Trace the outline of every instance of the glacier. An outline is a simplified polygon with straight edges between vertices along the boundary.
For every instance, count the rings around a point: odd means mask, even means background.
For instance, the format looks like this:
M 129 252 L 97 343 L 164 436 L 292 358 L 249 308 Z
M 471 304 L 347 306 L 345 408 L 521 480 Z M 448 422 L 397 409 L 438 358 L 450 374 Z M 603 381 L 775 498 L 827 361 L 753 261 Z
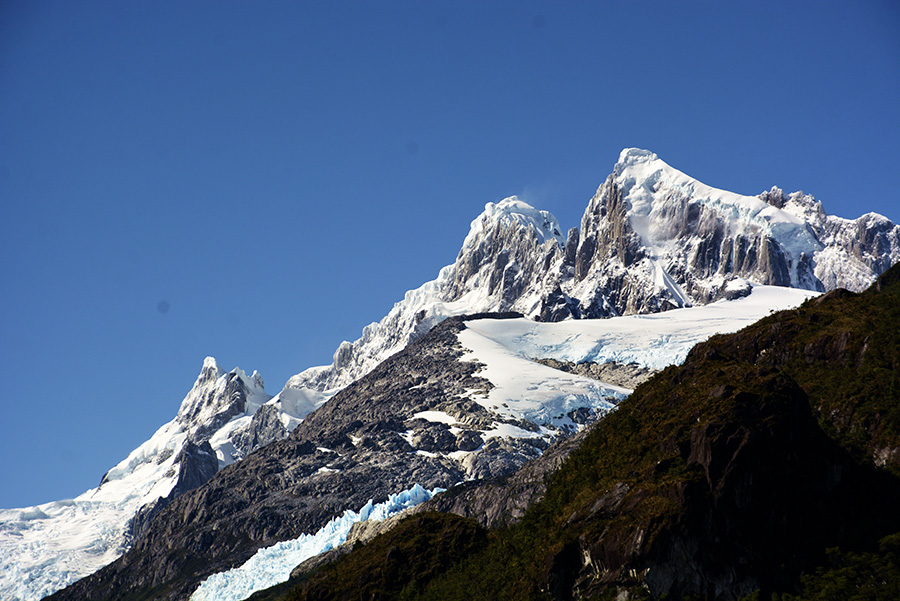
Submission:
M 424 502 L 444 489 L 427 490 L 417 484 L 409 489 L 390 496 L 386 501 L 374 505 L 372 499 L 358 511 L 346 510 L 343 515 L 334 518 L 314 534 L 303 535 L 296 539 L 280 542 L 260 550 L 242 565 L 234 569 L 212 575 L 202 582 L 200 586 L 190 597 L 190 601 L 241 601 L 256 592 L 288 580 L 292 570 L 306 559 L 335 548 L 345 542 L 353 524 L 364 521 L 381 521 Z

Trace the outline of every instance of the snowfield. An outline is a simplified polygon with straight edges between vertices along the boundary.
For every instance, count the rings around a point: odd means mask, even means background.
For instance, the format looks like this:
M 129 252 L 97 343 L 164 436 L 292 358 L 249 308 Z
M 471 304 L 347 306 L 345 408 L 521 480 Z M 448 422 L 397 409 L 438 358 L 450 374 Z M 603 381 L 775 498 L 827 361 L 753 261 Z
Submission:
M 559 322 L 537 322 L 526 319 L 486 319 L 467 322 L 460 338 L 464 346 L 473 350 L 471 357 L 487 364 L 488 368 L 478 375 L 489 379 L 501 389 L 510 390 L 508 386 L 523 387 L 515 380 L 542 377 L 534 375 L 538 370 L 505 378 L 501 365 L 511 353 L 530 359 L 547 358 L 576 363 L 586 362 L 636 364 L 656 370 L 682 363 L 693 346 L 716 334 L 735 332 L 775 311 L 793 308 L 820 293 L 801 289 L 751 284 L 751 292 L 747 297 L 646 315 L 634 315 L 592 320 L 570 320 Z M 498 392 L 491 399 L 498 399 L 506 393 Z
M 616 404 L 630 394 L 631 390 L 603 383 L 591 378 L 565 372 L 531 361 L 515 344 L 520 339 L 512 338 L 505 344 L 481 332 L 482 320 L 467 322 L 467 329 L 459 332 L 459 340 L 470 352 L 462 357 L 462 361 L 475 361 L 486 365 L 475 375 L 490 381 L 494 387 L 485 395 L 474 395 L 474 399 L 485 408 L 507 418 L 528 420 L 544 426 L 557 427 L 576 427 L 567 414 L 579 408 L 598 410 L 602 414 L 612 410 Z M 499 436 L 533 437 L 535 433 L 500 423 L 496 428 L 483 432 L 483 439 Z M 512 320 L 485 320 L 499 323 L 501 328 Z

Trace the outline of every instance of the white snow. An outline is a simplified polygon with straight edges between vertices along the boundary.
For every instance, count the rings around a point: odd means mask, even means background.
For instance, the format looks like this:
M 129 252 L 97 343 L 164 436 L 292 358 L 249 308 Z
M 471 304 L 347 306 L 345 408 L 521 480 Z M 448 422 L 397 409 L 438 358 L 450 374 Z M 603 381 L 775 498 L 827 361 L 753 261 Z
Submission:
M 771 206 L 755 196 L 746 196 L 708 186 L 665 163 L 655 153 L 635 148 L 627 148 L 622 151 L 614 172 L 618 183 L 622 186 L 631 205 L 631 213 L 647 216 L 655 209 L 656 193 L 661 188 L 679 191 L 696 202 L 715 206 L 725 215 L 731 215 L 734 221 L 742 220 L 769 227 L 776 223 L 804 227 L 806 221 L 791 212 Z
M 485 395 L 474 395 L 476 402 L 505 418 L 524 419 L 540 424 L 558 427 L 573 424 L 566 414 L 582 406 L 608 412 L 632 391 L 627 389 L 602 383 L 590 378 L 560 371 L 532 361 L 510 345 L 499 342 L 482 328 L 484 322 L 503 324 L 534 321 L 522 320 L 479 320 L 467 322 L 467 328 L 458 334 L 460 342 L 469 352 L 460 360 L 481 362 L 486 366 L 475 374 L 490 381 L 494 387 Z M 534 437 L 536 433 L 502 424 L 485 433 L 486 436 Z
M 107 479 L 100 487 L 89 490 L 74 499 L 52 502 L 29 508 L 0 511 L 0 598 L 23 601 L 37 600 L 97 570 L 114 560 L 126 550 L 128 522 L 140 507 L 170 492 L 176 481 L 175 455 L 187 435 L 174 419 L 164 426 L 109 472 Z
M 341 517 L 336 517 L 314 534 L 305 534 L 296 539 L 282 542 L 260 550 L 240 567 L 213 575 L 206 579 L 192 595 L 190 601 L 241 601 L 256 592 L 288 580 L 292 569 L 307 559 L 336 547 L 345 542 L 353 523 L 367 520 L 380 521 L 430 499 L 435 494 L 444 490 L 439 488 L 429 491 L 416 484 L 410 489 L 389 497 L 386 502 L 375 504 L 371 500 L 357 512 L 347 509 Z
M 464 247 L 480 237 L 484 230 L 484 224 L 488 221 L 498 221 L 509 224 L 514 223 L 520 226 L 530 226 L 538 236 L 540 243 L 553 238 L 560 246 L 565 245 L 565 240 L 560 231 L 560 227 L 555 216 L 547 211 L 539 210 L 520 200 L 515 196 L 511 196 L 497 203 L 487 203 L 482 214 L 471 223 L 469 233 L 463 245 Z
M 412 419 L 421 419 L 432 422 L 448 424 L 452 426 L 459 422 L 454 417 L 443 411 L 423 411 L 413 414 Z
M 535 358 L 550 358 L 571 362 L 604 362 L 634 363 L 657 370 L 683 361 L 691 347 L 715 334 L 734 332 L 757 321 L 771 312 L 795 307 L 819 293 L 784 287 L 753 285 L 751 294 L 743 298 L 647 315 L 634 315 L 592 320 L 571 320 L 560 322 L 536 322 L 525 319 L 500 320 L 488 319 L 466 322 L 467 329 L 459 335 L 463 345 L 475 351 L 472 356 L 487 363 L 489 367 L 477 375 L 488 378 L 503 391 L 490 398 L 492 403 L 501 402 L 502 397 L 535 397 L 529 387 L 537 384 L 541 391 L 542 370 L 535 368 L 520 373 L 511 370 L 510 357 Z M 504 373 L 504 360 L 508 369 Z

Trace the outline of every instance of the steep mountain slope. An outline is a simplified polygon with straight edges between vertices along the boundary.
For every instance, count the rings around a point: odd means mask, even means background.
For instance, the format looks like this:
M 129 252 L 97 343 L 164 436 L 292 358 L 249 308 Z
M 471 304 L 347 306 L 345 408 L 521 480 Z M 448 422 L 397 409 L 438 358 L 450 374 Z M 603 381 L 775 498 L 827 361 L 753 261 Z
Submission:
M 513 196 L 498 203 L 488 203 L 483 213 L 473 221 L 455 263 L 441 269 L 437 278 L 406 294 L 379 323 L 367 326 L 357 342 L 345 342 L 335 351 L 333 365 L 307 369 L 289 380 L 282 394 L 293 394 L 295 390 L 337 390 L 372 370 L 379 363 L 447 317 L 485 312 L 517 312 L 531 316 L 539 308 L 543 298 L 556 284 L 556 273 L 552 267 L 560 261 L 562 240 L 557 219 L 547 211 L 539 211 Z
M 404 579 L 383 579 L 392 562 L 389 548 L 404 548 L 422 536 L 418 521 L 410 521 L 327 567 L 297 579 L 285 599 L 339 599 L 348 590 L 376 593 L 390 587 L 388 598 L 421 599 L 704 599 L 766 598 L 773 593 L 823 594 L 823 598 L 888 598 L 900 588 L 900 556 L 896 552 L 900 496 L 900 266 L 892 268 L 862 295 L 840 291 L 809 301 L 796 310 L 775 314 L 735 334 L 718 336 L 696 346 L 681 367 L 670 367 L 640 387 L 614 413 L 597 423 L 549 481 L 544 497 L 516 525 L 486 534 L 457 520 L 432 517 L 427 536 L 440 542 L 440 549 L 464 548 L 465 554 L 441 555 L 437 547 L 421 546 L 420 568 L 397 573 Z M 477 501 L 479 487 L 495 496 L 498 484 L 476 485 L 466 494 Z M 814 568 L 843 558 L 854 559 L 831 569 Z M 471 550 L 472 535 L 489 542 Z M 868 557 L 871 569 L 859 564 Z M 453 511 L 473 506 L 464 502 Z
M 550 420 L 544 425 L 513 415 L 493 412 L 469 398 L 471 391 L 487 391 L 491 382 L 474 375 L 482 365 L 461 359 L 465 352 L 456 335 L 465 328 L 461 319 L 444 321 L 433 331 L 380 365 L 370 374 L 346 388 L 302 422 L 287 439 L 272 444 L 225 469 L 199 490 L 175 499 L 155 517 L 145 535 L 136 540 L 132 550 L 109 567 L 58 594 L 53 598 L 126 598 L 137 591 L 155 597 L 182 597 L 195 587 L 201 577 L 242 562 L 263 545 L 313 532 L 345 509 L 362 507 L 370 499 L 380 500 L 417 482 L 427 488 L 449 487 L 472 474 L 505 474 L 541 452 L 556 428 Z M 597 393 L 584 401 L 605 409 L 613 406 Z M 611 399 L 624 395 L 610 388 Z
M 740 291 L 739 278 L 767 284 L 825 291 L 839 287 L 859 292 L 900 258 L 900 229 L 882 216 L 869 214 L 852 221 L 826 215 L 819 202 L 799 192 L 786 196 L 777 187 L 754 198 L 708 187 L 664 163 L 654 154 L 640 149 L 625 149 L 610 176 L 592 198 L 581 222 L 580 238 L 574 258 L 574 277 L 563 285 L 564 292 L 579 301 L 582 314 L 593 317 L 615 314 L 652 312 L 693 304 L 702 304 Z

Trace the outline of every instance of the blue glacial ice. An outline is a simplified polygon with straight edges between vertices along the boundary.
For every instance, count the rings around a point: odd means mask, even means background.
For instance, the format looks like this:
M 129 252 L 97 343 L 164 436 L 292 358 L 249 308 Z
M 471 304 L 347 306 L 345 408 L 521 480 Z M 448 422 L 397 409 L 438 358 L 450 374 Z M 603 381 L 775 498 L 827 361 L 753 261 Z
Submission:
M 429 491 L 417 484 L 410 489 L 391 496 L 385 502 L 376 504 L 370 499 L 358 512 L 347 510 L 340 517 L 336 517 L 314 534 L 305 534 L 294 540 L 284 541 L 260 550 L 241 566 L 225 572 L 214 574 L 205 580 L 191 597 L 191 601 L 241 601 L 255 592 L 287 581 L 293 568 L 309 558 L 334 548 L 345 542 L 352 525 L 357 522 L 369 520 L 380 521 L 425 501 L 444 489 L 437 488 Z

